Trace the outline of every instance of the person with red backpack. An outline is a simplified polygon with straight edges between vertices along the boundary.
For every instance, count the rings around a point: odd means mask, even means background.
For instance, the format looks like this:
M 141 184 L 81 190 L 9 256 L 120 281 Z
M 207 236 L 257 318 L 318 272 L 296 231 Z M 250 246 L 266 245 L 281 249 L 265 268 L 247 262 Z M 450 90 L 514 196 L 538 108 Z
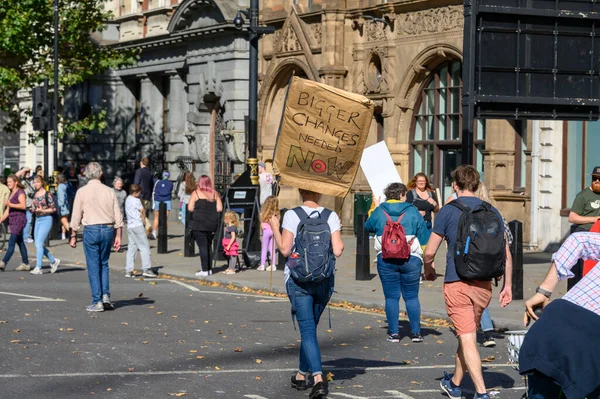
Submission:
M 412 342 L 417 343 L 423 342 L 420 329 L 420 322 L 421 310 L 418 296 L 419 292 L 421 271 L 423 264 L 423 254 L 421 246 L 429 240 L 430 234 L 424 219 L 416 207 L 409 203 L 405 202 L 407 189 L 403 183 L 392 183 L 385 188 L 384 194 L 388 200 L 380 205 L 375 201 L 376 208 L 370 216 L 365 225 L 365 230 L 376 234 L 375 243 L 375 249 L 377 253 L 377 268 L 384 292 L 386 317 L 388 322 L 388 335 L 387 340 L 395 343 L 400 342 L 399 329 L 399 304 L 400 296 L 404 297 L 412 334 L 411 338 Z

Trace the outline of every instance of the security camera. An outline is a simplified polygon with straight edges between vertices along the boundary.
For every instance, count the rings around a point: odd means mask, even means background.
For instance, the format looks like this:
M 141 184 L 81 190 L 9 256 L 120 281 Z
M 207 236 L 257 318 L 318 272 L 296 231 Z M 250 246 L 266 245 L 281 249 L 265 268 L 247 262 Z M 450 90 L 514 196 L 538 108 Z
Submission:
M 233 20 L 233 22 L 234 26 L 238 29 L 242 29 L 242 28 L 244 25 L 245 21 L 242 15 L 242 14 L 241 10 L 238 10 L 238 12 L 236 16 Z

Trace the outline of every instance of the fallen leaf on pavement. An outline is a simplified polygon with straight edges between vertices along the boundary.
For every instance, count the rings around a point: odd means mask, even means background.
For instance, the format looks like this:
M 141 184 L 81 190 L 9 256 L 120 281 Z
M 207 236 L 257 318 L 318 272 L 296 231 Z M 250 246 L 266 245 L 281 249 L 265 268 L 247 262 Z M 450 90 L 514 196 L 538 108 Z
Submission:
M 155 314 L 159 315 L 162 315 L 163 313 L 164 312 L 160 311 Z
M 334 374 L 332 372 L 328 372 L 326 376 L 326 381 L 330 382 L 333 381 Z
M 259 364 L 263 362 L 262 361 L 261 359 L 256 359 L 255 362 Z
M 20 329 L 16 329 L 12 331 L 14 332 L 12 333 L 20 333 Z
M 11 340 L 10 343 L 19 343 L 22 341 L 18 340 Z
M 0 324 L 7 324 L 8 322 L 4 320 L 0 320 Z
M 148 283 L 151 285 L 157 285 L 157 282 L 156 281 L 152 281 Z
M 333 333 L 333 330 L 329 329 L 328 329 L 324 331 L 328 333 Z
M 147 344 L 150 342 L 148 341 L 143 341 L 143 344 Z
M 348 346 L 351 344 L 345 343 L 341 343 L 340 346 Z
M 411 384 L 422 385 L 422 382 L 415 381 L 411 381 Z
M 364 329 L 369 330 L 373 328 L 369 325 L 367 326 L 365 326 Z
M 403 360 L 402 363 L 408 365 L 412 364 L 411 363 L 411 361 L 409 360 Z
M 170 396 L 177 397 L 182 397 L 186 395 L 186 393 L 184 392 L 179 392 L 177 393 L 171 393 L 167 394 Z
M 129 373 L 130 372 L 132 372 L 136 369 L 133 367 L 132 367 L 128 368 Z
M 488 356 L 482 359 L 482 362 L 493 362 L 495 360 L 495 356 L 491 355 L 489 356 Z
M 234 352 L 242 352 L 243 351 L 241 347 L 236 347 L 238 348 L 235 348 Z
M 123 322 L 120 324 L 124 325 L 128 325 L 128 322 Z
M 192 353 L 196 353 L 199 351 L 195 350 L 191 350 L 188 352 Z
M 67 328 L 66 330 L 67 332 L 71 332 L 75 330 L 72 328 Z
M 202 356 L 196 356 L 197 359 L 203 359 L 206 357 Z
M 445 342 L 442 340 L 437 340 L 438 345 L 439 344 L 443 344 Z
M 261 377 L 260 376 L 256 376 L 255 379 L 257 380 L 261 380 Z
M 215 366 L 216 371 L 217 370 L 221 370 L 221 368 L 217 366 Z

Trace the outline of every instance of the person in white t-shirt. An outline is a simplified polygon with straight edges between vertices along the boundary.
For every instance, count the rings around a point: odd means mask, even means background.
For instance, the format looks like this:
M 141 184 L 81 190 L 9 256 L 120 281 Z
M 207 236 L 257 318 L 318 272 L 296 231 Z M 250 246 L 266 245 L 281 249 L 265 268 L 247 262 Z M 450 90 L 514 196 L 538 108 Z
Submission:
M 259 179 L 260 191 L 259 202 L 261 206 L 263 205 L 266 200 L 269 196 L 273 195 L 273 186 L 274 180 L 272 175 L 266 171 L 266 165 L 263 161 L 258 163 Z
M 125 210 L 127 218 L 128 247 L 126 265 L 126 272 L 125 277 L 128 278 L 134 277 L 134 267 L 138 248 L 139 249 L 142 261 L 143 276 L 153 278 L 158 276 L 151 268 L 151 260 L 150 247 L 144 225 L 145 210 L 140 199 L 142 188 L 136 184 L 132 184 L 130 188 L 130 195 L 126 198 L 125 205 Z
M 307 377 L 308 371 L 312 372 L 314 383 L 310 395 L 311 399 L 326 398 L 327 392 L 322 373 L 322 367 L 320 350 L 318 344 L 316 331 L 319 318 L 326 307 L 334 288 L 334 275 L 315 283 L 300 283 L 291 278 L 291 273 L 287 265 L 284 273 L 287 293 L 292 304 L 292 311 L 295 315 L 299 326 L 301 337 L 301 349 L 298 373 L 291 377 L 291 387 L 298 390 L 305 390 L 309 388 Z M 280 234 L 280 224 L 278 215 L 274 215 L 271 220 L 272 231 L 280 252 L 287 258 L 291 254 L 300 220 L 294 209 L 285 213 L 282 226 L 284 231 Z M 331 246 L 335 257 L 341 256 L 344 249 L 344 245 L 341 238 L 341 224 L 339 216 L 332 210 L 327 220 L 331 234 Z M 301 189 L 299 191 L 303 201 L 301 208 L 310 217 L 318 217 L 326 209 L 318 204 L 321 194 Z

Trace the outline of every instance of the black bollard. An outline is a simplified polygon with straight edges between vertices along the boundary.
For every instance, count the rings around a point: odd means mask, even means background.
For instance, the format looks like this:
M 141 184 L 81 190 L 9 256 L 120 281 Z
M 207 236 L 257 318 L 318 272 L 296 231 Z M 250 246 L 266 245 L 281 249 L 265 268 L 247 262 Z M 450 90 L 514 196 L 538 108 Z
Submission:
M 161 202 L 159 208 L 159 221 L 158 226 L 157 249 L 157 253 L 163 254 L 168 252 L 167 245 L 167 206 L 165 202 Z
M 523 285 L 524 281 L 523 270 L 523 243 L 522 228 L 523 224 L 519 220 L 514 220 L 508 223 L 513 237 L 513 242 L 510 248 L 513 262 L 512 281 L 512 297 L 516 300 L 523 300 Z
M 284 270 L 287 258 L 285 257 L 277 250 L 278 257 L 277 262 L 277 270 Z M 283 223 L 283 219 L 284 215 L 287 210 L 288 209 L 284 208 L 280 210 L 280 225 Z M 282 228 L 280 227 L 280 232 L 282 232 Z
M 370 280 L 370 262 L 369 235 L 364 228 L 368 216 L 364 214 L 357 215 L 356 234 L 357 239 L 356 250 L 356 263 L 355 280 L 359 281 Z
M 195 257 L 195 245 L 192 231 L 191 230 L 190 224 L 192 216 L 192 212 L 186 209 L 185 211 L 186 213 L 184 233 L 184 257 Z

